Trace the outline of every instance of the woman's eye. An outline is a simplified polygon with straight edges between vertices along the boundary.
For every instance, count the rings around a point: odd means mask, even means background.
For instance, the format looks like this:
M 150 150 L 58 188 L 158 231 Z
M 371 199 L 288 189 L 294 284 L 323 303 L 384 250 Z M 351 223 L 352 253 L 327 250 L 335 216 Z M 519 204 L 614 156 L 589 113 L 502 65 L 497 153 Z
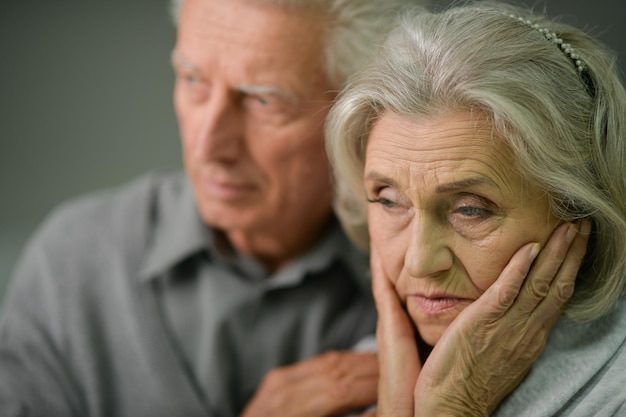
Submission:
M 394 189 L 386 186 L 380 189 L 372 190 L 373 198 L 368 198 L 368 203 L 378 204 L 382 206 L 385 210 L 390 211 L 395 211 L 402 210 L 407 207 L 412 203 L 408 200 L 406 196 Z
M 383 198 L 377 198 L 375 199 L 368 199 L 369 204 L 370 203 L 379 204 L 386 208 L 393 208 L 398 207 L 396 203 L 390 200 Z
M 459 197 L 452 206 L 452 213 L 471 220 L 479 220 L 488 218 L 498 211 L 497 206 L 490 200 L 478 195 L 470 194 L 464 194 Z
M 474 217 L 483 218 L 487 217 L 491 214 L 490 210 L 481 207 L 469 206 L 463 206 L 456 209 L 455 211 L 465 216 L 470 217 Z

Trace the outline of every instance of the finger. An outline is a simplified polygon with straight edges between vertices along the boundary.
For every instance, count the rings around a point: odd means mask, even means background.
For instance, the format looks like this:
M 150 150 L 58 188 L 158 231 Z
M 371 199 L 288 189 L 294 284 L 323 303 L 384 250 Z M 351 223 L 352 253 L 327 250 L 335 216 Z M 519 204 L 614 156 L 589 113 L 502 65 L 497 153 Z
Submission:
M 552 283 L 555 279 L 566 257 L 569 248 L 577 233 L 577 226 L 570 223 L 565 223 L 557 228 L 548 241 L 540 253 L 532 267 L 524 284 L 523 290 L 517 300 L 517 306 L 523 314 L 530 314 L 548 294 Z
M 380 379 L 378 395 L 378 409 L 383 414 L 392 410 L 413 410 L 413 390 L 421 367 L 412 323 L 404 310 L 390 281 L 384 272 L 381 261 L 376 251 L 372 248 L 371 263 L 373 289 L 379 316 L 377 330 L 377 338 L 379 349 Z
M 586 252 L 591 230 L 591 219 L 583 219 L 580 223 L 578 230 L 554 279 L 547 295 L 539 304 L 532 314 L 539 317 L 553 317 L 554 320 L 558 319 L 563 308 L 574 292 L 575 281 Z
M 378 376 L 374 377 L 368 377 L 336 379 L 330 378 L 321 378 L 308 380 L 302 386 L 301 392 L 307 396 L 299 401 L 301 411 L 306 411 L 306 415 L 324 416 L 329 415 L 343 415 L 351 411 L 369 407 L 377 403 L 378 397 L 378 385 L 379 381 Z
M 287 366 L 273 370 L 265 377 L 258 391 L 246 410 L 245 417 L 253 417 L 267 415 L 285 415 L 301 417 L 335 415 L 369 406 L 377 401 L 378 366 L 375 354 L 347 352 L 330 352 L 313 358 L 295 365 Z
M 373 290 L 379 317 L 377 329 L 377 337 L 379 345 L 379 351 L 386 349 L 397 350 L 403 347 L 402 341 L 410 341 L 409 345 L 405 347 L 411 351 L 411 345 L 414 345 L 415 336 L 412 324 L 397 295 L 390 281 L 385 274 L 379 257 L 376 251 L 373 250 L 371 256 L 371 262 Z
M 369 411 L 371 412 L 367 412 L 360 414 L 356 415 L 356 417 L 376 417 L 377 415 L 378 414 L 374 411 Z
M 371 258 L 372 282 L 374 296 L 379 317 L 378 320 L 378 329 L 385 332 L 384 336 L 391 341 L 407 338 L 414 339 L 414 334 L 413 327 L 390 281 L 383 270 L 381 261 L 376 251 L 372 249 Z
M 300 380 L 313 377 L 317 374 L 324 373 L 330 374 L 340 377 L 347 373 L 356 376 L 378 375 L 378 362 L 377 353 L 369 352 L 341 351 L 330 351 L 292 365 L 280 367 L 272 371 L 274 378 L 281 381 L 286 385 L 292 383 L 296 383 Z
M 498 278 L 481 296 L 478 301 L 469 306 L 468 310 L 476 310 L 480 315 L 491 319 L 500 317 L 512 307 L 518 297 L 521 288 L 534 260 L 535 260 L 539 252 L 539 243 L 528 243 L 518 250 L 512 257 Z

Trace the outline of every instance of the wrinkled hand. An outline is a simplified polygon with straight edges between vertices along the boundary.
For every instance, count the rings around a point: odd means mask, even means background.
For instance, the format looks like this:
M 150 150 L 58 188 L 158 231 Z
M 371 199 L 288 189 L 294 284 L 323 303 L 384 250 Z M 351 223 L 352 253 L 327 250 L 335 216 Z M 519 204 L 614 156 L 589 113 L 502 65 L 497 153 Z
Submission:
M 379 313 L 379 326 L 377 332 L 381 373 L 380 379 L 378 416 L 474 416 L 489 415 L 507 395 L 517 387 L 543 350 L 551 329 L 561 315 L 563 307 L 573 292 L 575 278 L 585 253 L 591 224 L 588 219 L 580 223 L 580 234 L 576 225 L 566 224 L 557 228 L 533 264 L 538 248 L 537 244 L 527 244 L 515 254 L 494 284 L 476 301 L 461 312 L 436 345 L 422 368 L 419 359 L 412 325 L 374 253 L 372 257 L 373 287 Z
M 378 362 L 376 353 L 360 353 L 349 351 L 336 351 L 323 354 L 297 364 L 272 370 L 263 380 L 259 389 L 244 411 L 241 417 L 265 417 L 269 416 L 292 417 L 318 417 L 343 415 L 350 411 L 363 408 L 376 402 L 378 379 Z
M 413 417 L 414 411 L 414 401 L 413 394 L 421 367 L 413 324 L 403 308 L 391 282 L 383 272 L 381 261 L 376 251 L 373 247 L 371 253 L 372 286 L 378 314 L 377 335 L 380 374 L 378 394 L 377 417 Z

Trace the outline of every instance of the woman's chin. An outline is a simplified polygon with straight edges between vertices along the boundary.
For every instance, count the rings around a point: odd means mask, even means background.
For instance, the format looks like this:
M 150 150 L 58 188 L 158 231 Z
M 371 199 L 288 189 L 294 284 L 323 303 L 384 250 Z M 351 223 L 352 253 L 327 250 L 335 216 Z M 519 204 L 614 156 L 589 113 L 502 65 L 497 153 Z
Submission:
M 419 327 L 418 325 L 418 332 L 422 342 L 433 348 L 440 339 L 445 331 L 447 327 L 439 326 L 429 326 Z
M 448 300 L 435 302 L 421 297 L 408 297 L 406 305 L 407 311 L 417 330 L 424 343 L 434 347 L 440 339 L 446 330 L 461 312 L 469 305 L 470 301 L 465 299 L 457 299 L 453 302 Z

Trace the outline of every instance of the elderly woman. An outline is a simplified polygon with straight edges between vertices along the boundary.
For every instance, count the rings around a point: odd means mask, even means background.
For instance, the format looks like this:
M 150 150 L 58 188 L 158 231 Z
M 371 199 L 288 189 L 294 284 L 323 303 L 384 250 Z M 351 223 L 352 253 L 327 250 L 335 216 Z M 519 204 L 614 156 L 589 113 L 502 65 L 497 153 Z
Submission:
M 355 77 L 334 108 L 327 129 L 327 147 L 336 172 L 338 192 L 337 206 L 344 225 L 356 242 L 371 249 L 374 290 L 380 317 L 377 335 L 381 369 L 378 416 L 471 415 L 522 416 L 571 416 L 626 415 L 626 303 L 622 302 L 626 280 L 626 96 L 611 54 L 584 32 L 507 5 L 475 3 L 433 14 L 420 10 L 405 15 L 386 40 L 374 62 Z M 499 291 L 501 305 L 531 322 L 539 320 L 551 307 L 540 303 L 534 308 L 517 307 L 515 294 L 526 292 L 572 291 L 565 284 L 515 288 L 501 285 L 498 277 L 508 268 L 523 268 L 557 239 L 583 247 L 589 242 L 570 301 L 558 323 L 544 326 L 550 334 L 527 334 L 522 325 L 509 328 L 506 334 L 494 332 L 491 337 L 502 337 L 503 348 L 485 352 L 471 335 L 489 336 L 499 309 L 480 301 L 488 292 Z M 529 373 L 517 366 L 525 361 L 532 366 Z

